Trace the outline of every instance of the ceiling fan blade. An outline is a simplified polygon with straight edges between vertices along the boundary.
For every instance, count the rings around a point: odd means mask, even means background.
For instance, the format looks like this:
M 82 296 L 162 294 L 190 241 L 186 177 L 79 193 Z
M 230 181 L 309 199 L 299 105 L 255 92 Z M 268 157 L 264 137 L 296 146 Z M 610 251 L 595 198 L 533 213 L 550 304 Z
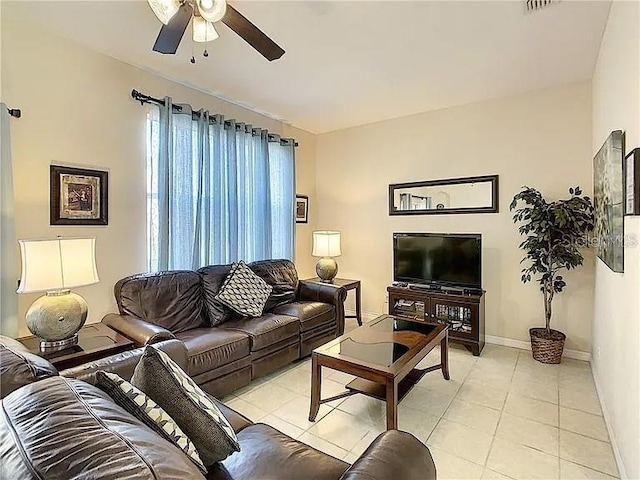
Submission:
M 193 13 L 192 8 L 185 2 L 180 7 L 177 13 L 171 19 L 167 25 L 163 25 L 157 38 L 153 48 L 154 51 L 165 54 L 175 54 Z
M 252 23 L 235 9 L 231 5 L 227 4 L 226 15 L 222 18 L 222 22 L 224 23 L 267 59 L 271 61 L 278 59 L 286 52 L 272 40 Z

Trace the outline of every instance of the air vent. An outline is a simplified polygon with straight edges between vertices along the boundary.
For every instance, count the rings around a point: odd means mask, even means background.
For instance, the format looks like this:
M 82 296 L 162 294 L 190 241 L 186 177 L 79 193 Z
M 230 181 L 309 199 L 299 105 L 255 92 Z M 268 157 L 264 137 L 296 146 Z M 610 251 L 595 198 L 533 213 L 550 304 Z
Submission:
M 526 0 L 526 12 L 535 12 L 550 6 L 553 4 L 558 3 L 559 0 Z

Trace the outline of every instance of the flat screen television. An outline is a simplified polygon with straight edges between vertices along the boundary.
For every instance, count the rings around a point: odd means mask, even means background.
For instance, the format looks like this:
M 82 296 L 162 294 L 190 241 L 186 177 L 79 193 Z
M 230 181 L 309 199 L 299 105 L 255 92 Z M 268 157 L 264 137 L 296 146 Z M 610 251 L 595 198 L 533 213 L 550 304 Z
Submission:
M 481 266 L 482 262 L 481 249 L 481 234 L 399 233 L 394 233 L 393 240 L 394 281 L 421 284 L 429 284 L 445 286 L 456 286 L 466 288 L 482 288 Z

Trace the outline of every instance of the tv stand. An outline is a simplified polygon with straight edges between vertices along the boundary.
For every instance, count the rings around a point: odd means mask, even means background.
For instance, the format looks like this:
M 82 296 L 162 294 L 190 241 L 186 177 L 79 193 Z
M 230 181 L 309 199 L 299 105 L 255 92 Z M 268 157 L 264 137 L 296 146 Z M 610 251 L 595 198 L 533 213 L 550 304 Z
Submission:
M 450 288 L 434 289 L 427 286 L 417 288 L 414 284 L 405 287 L 397 286 L 389 286 L 387 290 L 389 295 L 389 314 L 391 315 L 429 322 L 445 323 L 449 328 L 449 339 L 463 345 L 476 356 L 480 355 L 485 343 L 484 312 L 484 292 L 475 290 L 472 294 L 467 290 L 460 288 Z

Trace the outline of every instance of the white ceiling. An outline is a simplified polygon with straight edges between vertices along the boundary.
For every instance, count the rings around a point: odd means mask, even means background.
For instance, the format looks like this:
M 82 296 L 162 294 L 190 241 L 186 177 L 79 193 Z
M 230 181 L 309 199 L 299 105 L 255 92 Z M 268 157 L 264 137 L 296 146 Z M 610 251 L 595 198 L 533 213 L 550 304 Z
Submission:
M 223 24 L 218 27 L 220 38 L 208 45 L 209 59 L 201 58 L 202 46 L 196 48 L 197 64 L 191 65 L 192 43 L 186 33 L 176 56 L 161 55 L 151 50 L 161 25 L 144 1 L 101 1 L 19 2 L 24 9 L 47 29 L 106 54 L 255 109 L 314 133 L 320 133 L 381 120 L 569 83 L 590 78 L 594 68 L 610 2 L 564 0 L 536 13 L 524 13 L 524 1 L 342 1 L 336 2 L 290 1 L 230 1 L 233 5 L 286 50 L 282 59 L 269 63 Z

